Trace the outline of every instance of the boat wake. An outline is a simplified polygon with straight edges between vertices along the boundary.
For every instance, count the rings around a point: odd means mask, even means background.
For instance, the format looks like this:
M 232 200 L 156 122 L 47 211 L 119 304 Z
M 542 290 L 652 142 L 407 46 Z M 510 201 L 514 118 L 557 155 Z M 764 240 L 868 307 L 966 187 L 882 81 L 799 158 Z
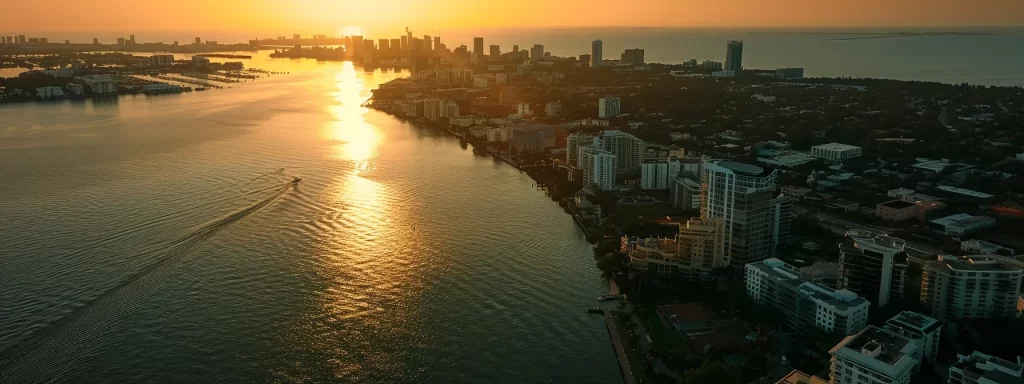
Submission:
M 0 353 L 0 378 L 2 382 L 21 383 L 58 381 L 93 352 L 100 349 L 105 340 L 104 335 L 120 320 L 132 312 L 134 308 L 161 287 L 175 269 L 169 267 L 186 260 L 193 249 L 222 230 L 282 198 L 296 184 L 289 182 L 268 188 L 262 188 L 248 194 L 264 191 L 273 190 L 267 197 L 253 204 L 203 225 L 179 239 L 162 244 L 154 251 L 159 253 L 154 262 L 130 276 L 83 306 L 56 321 L 45 326 Z M 112 241 L 117 238 L 116 234 L 104 240 Z

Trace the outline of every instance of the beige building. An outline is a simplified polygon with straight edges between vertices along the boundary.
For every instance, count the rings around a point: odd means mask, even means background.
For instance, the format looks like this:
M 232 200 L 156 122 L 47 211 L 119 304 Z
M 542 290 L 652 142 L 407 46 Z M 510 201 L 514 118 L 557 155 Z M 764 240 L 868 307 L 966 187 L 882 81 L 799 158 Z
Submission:
M 723 232 L 723 219 L 710 219 L 694 218 L 687 221 L 684 225 L 680 225 L 680 232 L 677 238 L 679 256 L 687 266 L 683 272 L 688 280 L 704 279 L 709 277 L 714 268 L 723 268 L 729 266 L 729 260 L 725 255 L 723 248 L 724 245 L 720 238 Z

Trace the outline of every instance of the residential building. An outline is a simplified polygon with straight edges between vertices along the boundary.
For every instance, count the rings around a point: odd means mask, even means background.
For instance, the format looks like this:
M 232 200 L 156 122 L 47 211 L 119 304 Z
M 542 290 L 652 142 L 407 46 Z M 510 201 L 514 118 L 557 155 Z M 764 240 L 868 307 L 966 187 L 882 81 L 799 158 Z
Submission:
M 892 331 L 907 337 L 916 341 L 920 350 L 917 355 L 920 357 L 922 362 L 926 360 L 932 363 L 936 362 L 941 334 L 942 324 L 936 319 L 910 311 L 904 311 L 886 321 L 883 327 L 888 330 Z
M 804 68 L 778 68 L 776 71 L 776 77 L 780 79 L 788 80 L 793 79 L 802 79 L 804 76 Z
M 35 89 L 37 97 L 43 99 L 58 98 L 66 96 L 61 87 L 53 86 L 43 86 Z
M 439 121 L 443 115 L 443 107 L 444 103 L 441 99 L 433 98 L 429 98 L 427 99 L 423 99 L 423 106 L 424 110 L 423 117 L 430 121 Z
M 788 228 L 779 228 L 786 225 L 779 213 L 783 211 L 779 205 L 787 201 L 776 199 L 775 193 L 777 172 L 773 169 L 726 160 L 712 160 L 704 163 L 701 177 L 702 191 L 701 218 L 720 218 L 724 220 L 724 249 L 726 256 L 735 267 L 746 263 L 773 257 L 781 233 L 788 236 Z
M 1003 246 L 982 240 L 970 240 L 961 242 L 961 250 L 974 255 L 996 255 L 1013 256 L 1016 252 L 1011 248 L 1003 247 Z
M 777 309 L 781 312 L 784 323 L 791 329 L 798 332 L 806 332 L 812 329 L 849 335 L 854 333 L 866 326 L 870 303 L 849 290 L 838 290 L 800 279 L 800 270 L 776 258 L 770 258 L 762 261 L 749 263 L 744 266 L 746 291 L 748 296 L 757 303 Z
M 619 116 L 621 113 L 621 101 L 619 96 L 610 95 L 599 98 L 598 103 L 599 108 L 598 115 L 599 118 L 610 118 Z
M 670 158 L 663 159 L 649 159 L 641 160 L 641 189 L 650 190 L 668 189 L 671 182 L 680 174 L 680 161 Z
M 907 255 L 904 249 L 906 241 L 885 235 L 861 230 L 849 230 L 846 235 L 846 241 L 840 245 L 839 276 L 837 287 L 855 292 L 864 297 L 878 307 L 883 307 L 903 296 L 904 285 L 907 266 Z
M 672 183 L 671 189 L 670 193 L 673 199 L 674 206 L 686 209 L 699 209 L 701 205 L 701 185 L 697 181 L 686 178 L 676 178 Z
M 514 126 L 510 143 L 510 147 L 515 149 L 516 152 L 521 153 L 539 152 L 547 148 L 551 148 L 555 146 L 555 134 L 554 127 L 550 125 L 541 123 L 533 123 L 515 127 Z
M 544 56 L 545 51 L 544 50 L 544 45 L 540 44 L 534 44 L 530 51 L 530 57 L 531 61 L 540 61 Z
M 554 102 L 549 102 L 545 104 L 545 116 L 551 117 L 558 116 L 561 111 L 562 106 L 560 101 L 552 101 Z
M 490 45 L 489 48 L 489 54 L 490 58 L 492 61 L 497 60 L 499 59 L 501 55 L 500 46 L 498 45 Z
M 781 187 L 781 193 L 791 199 L 791 200 L 799 202 L 804 200 L 807 194 L 813 191 L 807 188 L 791 186 Z
M 84 82 L 89 88 L 92 93 L 98 94 L 117 93 L 117 87 L 110 75 L 106 74 L 101 75 L 92 75 L 77 78 Z
M 644 49 L 637 48 L 635 49 L 626 49 L 622 55 L 621 54 L 620 64 L 645 65 L 644 53 Z
M 722 70 L 724 71 L 718 71 L 712 72 L 712 77 L 719 78 L 731 78 L 737 76 L 737 73 L 734 71 Z
M 592 42 L 591 63 L 591 67 L 596 68 L 600 67 L 603 59 L 603 44 L 602 40 L 595 40 Z
M 493 128 L 488 129 L 488 142 L 508 142 L 512 139 L 513 135 L 513 127 L 509 126 Z
M 617 156 L 611 152 L 592 145 L 580 147 L 580 167 L 583 171 L 583 178 L 584 188 L 591 190 L 600 190 L 604 191 L 613 190 L 616 188 L 615 180 L 617 167 Z
M 154 65 L 173 65 L 175 60 L 173 55 L 167 54 L 155 54 L 150 57 L 151 63 Z
M 811 155 L 817 157 L 833 161 L 843 161 L 852 158 L 858 157 L 862 155 L 862 149 L 859 147 L 837 143 L 832 143 L 828 144 L 824 144 L 811 147 Z
M 447 118 L 460 117 L 460 108 L 458 104 L 454 101 L 447 101 L 444 106 L 443 114 L 442 116 Z
M 1016 363 L 983 353 L 975 350 L 970 356 L 958 355 L 958 361 L 949 367 L 949 384 L 1019 384 L 1024 383 L 1024 364 L 1019 356 Z
M 678 254 L 684 265 L 681 270 L 684 279 L 690 281 L 711 279 L 713 270 L 729 266 L 729 261 L 725 256 L 723 245 L 721 238 L 723 234 L 723 221 L 719 219 L 692 218 L 680 226 L 679 235 L 677 236 Z
M 775 384 L 829 384 L 829 381 L 816 376 L 806 374 L 798 370 L 794 370 Z
M 960 237 L 978 232 L 980 230 L 994 226 L 996 222 L 995 218 L 988 216 L 974 216 L 965 213 L 961 213 L 948 216 L 931 221 L 932 226 L 939 230 L 946 235 L 956 237 Z
M 681 269 L 685 268 L 685 264 L 679 256 L 679 248 L 675 239 L 665 238 L 653 238 L 639 239 L 634 242 L 630 242 L 624 237 L 622 242 L 632 245 L 626 252 L 630 259 L 630 265 L 631 269 L 641 272 L 650 272 L 662 276 L 677 276 Z
M 580 168 L 582 167 L 579 158 L 579 151 L 580 147 L 592 144 L 593 135 L 591 134 L 580 132 L 573 132 L 568 135 L 566 141 L 566 152 L 567 156 L 566 161 L 567 165 Z
M 931 309 L 932 314 L 941 320 L 948 321 L 974 319 L 1011 318 L 1017 315 L 1017 302 L 1024 270 L 1024 264 L 1013 259 L 1001 256 L 989 255 L 954 256 L 940 255 L 937 260 L 925 262 L 922 269 L 921 303 Z
M 66 89 L 68 90 L 67 94 L 72 95 L 80 95 L 84 94 L 84 85 L 82 84 L 74 83 L 70 83 L 66 85 Z
M 856 335 L 848 336 L 829 351 L 832 356 L 831 384 L 909 384 L 913 373 L 919 365 L 917 342 L 897 333 L 873 326 L 868 326 Z
M 584 67 L 589 67 L 593 64 L 591 62 L 592 58 L 592 54 L 582 54 L 578 56 L 578 62 Z
M 877 204 L 876 209 L 876 216 L 881 219 L 887 221 L 896 222 L 914 219 L 917 217 L 918 209 L 916 204 L 902 200 L 893 200 L 883 203 Z
M 474 45 L 473 54 L 479 62 L 484 59 L 484 41 L 483 37 L 474 37 L 473 42 L 474 40 Z
M 726 60 L 724 70 L 732 72 L 737 76 L 742 73 L 743 41 L 733 41 L 731 40 L 727 42 L 727 49 Z
M 715 71 L 722 71 L 724 67 L 723 63 L 709 60 L 705 60 L 707 61 L 702 62 L 701 67 L 706 70 Z
M 640 162 L 644 150 L 645 144 L 642 140 L 632 135 L 622 131 L 616 130 L 607 130 L 592 138 L 592 144 L 596 147 L 610 152 L 616 156 L 617 171 L 622 172 L 639 170 Z
M 200 69 L 205 68 L 209 68 L 211 62 L 209 58 L 202 56 L 192 56 L 191 61 L 194 68 Z

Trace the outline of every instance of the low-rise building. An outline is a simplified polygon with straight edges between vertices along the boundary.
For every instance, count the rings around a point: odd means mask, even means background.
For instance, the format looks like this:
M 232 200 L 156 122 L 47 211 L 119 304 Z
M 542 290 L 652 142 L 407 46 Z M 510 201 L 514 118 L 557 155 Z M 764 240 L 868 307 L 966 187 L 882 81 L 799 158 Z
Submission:
M 82 80 L 89 88 L 92 93 L 99 94 L 117 93 L 117 89 L 116 85 L 110 75 L 104 74 L 102 75 L 95 75 L 80 77 L 78 79 Z
M 651 272 L 663 276 L 675 276 L 687 265 L 678 255 L 679 250 L 678 245 L 675 239 L 665 238 L 647 238 L 645 239 L 639 239 L 627 250 L 630 261 L 630 267 L 635 270 L 643 272 Z
M 747 295 L 755 302 L 775 308 L 782 312 L 784 321 L 792 330 L 803 332 L 815 329 L 849 335 L 863 328 L 867 323 L 870 303 L 853 292 L 845 289 L 837 290 L 799 279 L 800 270 L 776 258 L 772 258 L 744 265 Z
M 941 334 L 942 324 L 936 319 L 913 312 L 909 311 L 904 311 L 886 321 L 884 328 L 915 340 L 921 349 L 918 354 L 922 360 L 926 359 L 932 363 L 936 362 Z
M 82 84 L 74 83 L 70 83 L 65 86 L 67 90 L 67 94 L 72 95 L 78 96 L 84 94 L 84 85 Z
M 909 220 L 916 218 L 918 211 L 918 207 L 913 203 L 902 200 L 892 200 L 887 202 L 878 204 L 876 207 L 876 216 L 882 220 L 895 222 Z
M 211 63 L 210 59 L 206 57 L 202 56 L 192 56 L 191 60 L 194 68 L 201 69 L 209 68 Z
M 846 338 L 829 351 L 832 356 L 831 375 L 833 384 L 909 384 L 912 374 L 919 366 L 919 358 L 915 355 L 919 350 L 916 341 L 894 332 L 873 326 L 868 326 L 857 334 Z
M 1018 295 L 1024 275 L 1024 265 L 1020 262 L 1006 257 L 991 255 L 954 256 L 940 255 L 937 260 L 925 262 L 922 269 L 922 278 L 920 299 L 922 304 L 930 309 L 932 314 L 941 320 L 948 321 L 971 319 L 1011 318 L 1017 315 Z
M 780 79 L 788 80 L 795 79 L 802 79 L 804 76 L 804 68 L 791 68 L 778 68 L 776 71 L 776 77 Z
M 64 97 L 65 95 L 61 87 L 51 86 L 45 86 L 36 88 L 36 97 L 43 99 L 48 99 L 55 98 Z
M 1002 246 L 982 240 L 969 240 L 961 243 L 961 250 L 973 255 L 996 255 L 1013 256 L 1015 253 L 1014 249 Z
M 799 187 L 791 186 L 781 187 L 781 193 L 789 198 L 794 201 L 799 202 L 803 201 L 807 195 L 813 191 L 808 188 Z
M 970 356 L 958 355 L 958 361 L 949 367 L 949 384 L 1019 384 L 1024 383 L 1024 364 L 1019 356 L 1016 363 L 983 353 L 975 350 Z
M 980 230 L 994 226 L 996 222 L 995 218 L 987 216 L 974 216 L 965 213 L 961 213 L 948 216 L 931 221 L 932 225 L 946 235 L 956 237 L 960 237 L 978 232 Z
M 811 147 L 811 155 L 817 157 L 833 161 L 842 161 L 861 156 L 863 150 L 859 147 L 838 143 L 831 143 L 829 144 L 824 144 Z

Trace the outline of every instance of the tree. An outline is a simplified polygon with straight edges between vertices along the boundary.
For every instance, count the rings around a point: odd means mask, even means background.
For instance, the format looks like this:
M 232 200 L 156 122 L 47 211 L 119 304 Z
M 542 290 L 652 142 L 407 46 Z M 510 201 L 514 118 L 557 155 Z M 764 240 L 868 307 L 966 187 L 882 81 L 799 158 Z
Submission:
M 699 369 L 687 371 L 681 376 L 679 383 L 682 384 L 740 384 L 743 382 L 739 371 L 730 367 L 719 361 L 716 360 L 706 361 Z

